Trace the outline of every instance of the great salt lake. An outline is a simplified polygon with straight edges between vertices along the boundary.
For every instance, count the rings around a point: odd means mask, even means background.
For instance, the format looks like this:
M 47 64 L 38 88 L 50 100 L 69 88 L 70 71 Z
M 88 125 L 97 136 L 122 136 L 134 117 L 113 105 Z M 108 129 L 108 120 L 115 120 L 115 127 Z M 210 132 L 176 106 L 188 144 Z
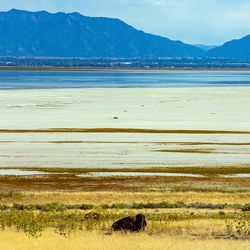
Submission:
M 0 71 L 0 89 L 35 89 L 58 88 L 135 88 L 158 87 L 165 87 L 212 86 L 250 86 L 250 72 L 236 71 L 235 72 L 229 71 L 223 71 L 219 72 L 213 71 L 161 71 L 154 72 L 152 71 L 124 72 L 97 72 L 53 71 Z

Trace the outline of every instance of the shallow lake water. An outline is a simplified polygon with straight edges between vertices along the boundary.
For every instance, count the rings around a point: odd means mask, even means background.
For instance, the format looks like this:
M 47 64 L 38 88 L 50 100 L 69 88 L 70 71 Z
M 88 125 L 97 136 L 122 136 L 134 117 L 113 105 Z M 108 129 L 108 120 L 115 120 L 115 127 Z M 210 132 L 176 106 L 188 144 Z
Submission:
M 91 72 L 41 71 L 0 71 L 0 89 L 18 89 L 69 88 L 127 88 L 164 87 L 211 86 L 250 86 L 250 72 L 228 71 L 221 72 L 205 71 L 191 71 L 189 72 L 185 71 L 181 72 L 181 71 L 140 72 Z

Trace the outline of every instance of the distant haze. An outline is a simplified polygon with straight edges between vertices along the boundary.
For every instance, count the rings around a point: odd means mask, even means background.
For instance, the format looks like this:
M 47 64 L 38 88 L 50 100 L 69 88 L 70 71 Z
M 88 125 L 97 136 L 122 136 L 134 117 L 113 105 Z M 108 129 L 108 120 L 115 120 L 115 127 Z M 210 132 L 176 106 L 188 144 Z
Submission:
M 31 0 L 27 1 L 13 0 L 1 0 L 0 10 L 5 11 L 14 8 L 34 11 L 39 10 L 46 10 L 52 12 L 56 12 L 60 11 L 67 12 L 79 12 L 84 15 L 93 16 L 98 16 L 117 17 L 138 28 L 151 33 L 162 35 L 169 38 L 184 41 L 191 44 L 197 44 L 218 45 L 235 38 L 240 38 L 250 33 L 250 0 L 155 0 L 107 0 L 103 1 L 99 0 L 72 0 L 68 1 L 62 0 Z

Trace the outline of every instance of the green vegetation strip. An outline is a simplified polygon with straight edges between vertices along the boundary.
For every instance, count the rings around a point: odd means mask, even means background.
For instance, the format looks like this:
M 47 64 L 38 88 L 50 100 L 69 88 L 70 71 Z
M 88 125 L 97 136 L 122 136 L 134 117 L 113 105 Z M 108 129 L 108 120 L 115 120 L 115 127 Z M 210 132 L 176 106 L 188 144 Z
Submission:
M 36 237 L 41 236 L 42 232 L 48 229 L 53 230 L 61 235 L 68 236 L 77 231 L 92 231 L 111 232 L 111 226 L 113 222 L 121 218 L 131 215 L 131 211 L 119 210 L 98 210 L 98 217 L 91 217 L 90 212 L 74 211 L 45 211 L 33 211 L 12 209 L 9 211 L 0 212 L 0 228 L 2 230 L 15 228 L 16 230 L 25 232 L 28 235 Z M 243 212 L 226 212 L 222 211 L 210 213 L 190 212 L 186 211 L 182 212 L 174 212 L 152 213 L 144 211 L 144 214 L 148 223 L 146 230 L 147 232 L 156 234 L 163 233 L 175 233 L 179 236 L 183 232 L 192 234 L 192 227 L 190 227 L 190 222 L 200 219 L 210 220 L 220 220 L 225 225 L 224 234 L 232 235 L 232 233 L 237 233 L 237 235 L 249 237 L 250 233 L 250 220 L 249 213 Z M 186 222 L 181 226 L 175 223 L 179 221 Z
M 183 202 L 170 203 L 166 202 L 161 202 L 159 203 L 136 203 L 128 204 L 124 203 L 104 204 L 97 205 L 89 204 L 75 204 L 71 205 L 67 204 L 52 203 L 46 204 L 32 204 L 28 205 L 20 204 L 15 204 L 12 206 L 4 205 L 0 205 L 0 210 L 4 211 L 13 209 L 18 210 L 27 210 L 32 211 L 37 210 L 46 212 L 53 211 L 77 210 L 105 209 L 175 209 L 186 208 L 191 209 L 189 208 L 198 209 L 240 209 L 243 211 L 250 211 L 250 204 L 216 204 L 196 203 L 186 204 Z

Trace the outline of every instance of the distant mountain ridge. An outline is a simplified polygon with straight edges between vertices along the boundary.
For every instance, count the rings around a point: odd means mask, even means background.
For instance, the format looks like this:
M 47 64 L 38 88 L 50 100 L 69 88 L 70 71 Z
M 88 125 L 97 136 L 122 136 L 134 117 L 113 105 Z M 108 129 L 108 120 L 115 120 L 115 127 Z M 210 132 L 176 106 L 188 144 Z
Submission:
M 213 49 L 209 51 L 208 52 L 206 55 L 208 57 L 223 58 L 230 59 L 250 59 L 250 35 L 247 36 L 242 38 L 243 39 L 234 40 L 230 41 L 219 47 Z
M 194 46 L 186 44 L 180 41 L 174 41 L 160 36 L 152 35 L 136 29 L 129 25 L 118 19 L 107 18 L 101 17 L 97 18 L 84 16 L 78 13 L 60 13 L 52 14 L 45 11 L 32 12 L 13 9 L 7 12 L 0 12 L 0 56 L 18 56 L 75 57 L 117 57 L 122 58 L 149 57 L 171 57 L 175 58 L 180 57 L 198 57 L 204 54 L 203 50 Z
M 218 45 L 209 45 L 197 44 L 192 45 L 201 49 L 206 52 L 214 48 L 219 47 Z
M 204 45 L 191 45 L 178 41 L 174 41 L 164 37 L 146 33 L 133 27 L 118 19 L 101 17 L 90 17 L 84 16 L 79 13 L 66 13 L 60 12 L 53 14 L 45 11 L 33 12 L 13 9 L 6 12 L 0 12 L 0 56 L 18 56 L 41 57 L 75 57 L 98 58 L 158 58 L 162 57 L 179 58 L 196 58 L 200 57 L 213 58 L 236 59 L 250 59 L 250 35 L 237 40 L 230 41 L 221 46 L 216 47 Z

